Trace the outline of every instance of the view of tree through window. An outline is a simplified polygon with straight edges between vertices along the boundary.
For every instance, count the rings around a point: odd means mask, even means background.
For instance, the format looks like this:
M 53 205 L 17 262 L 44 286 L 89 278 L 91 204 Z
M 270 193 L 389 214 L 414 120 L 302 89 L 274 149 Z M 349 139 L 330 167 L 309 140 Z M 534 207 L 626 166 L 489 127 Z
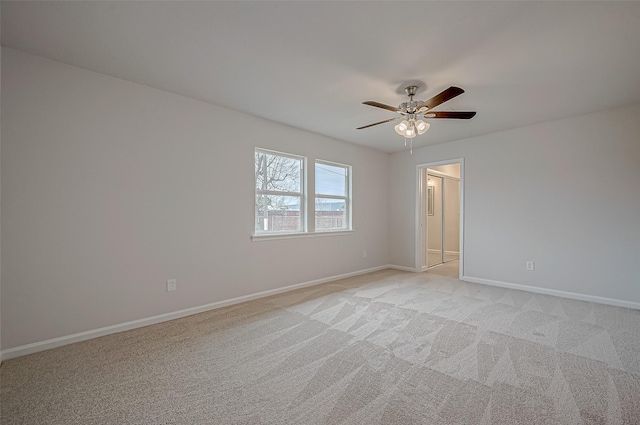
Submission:
M 304 158 L 262 150 L 256 149 L 255 154 L 256 210 L 256 219 L 255 228 L 257 232 L 299 232 L 303 231 L 304 198 L 302 194 Z
M 309 223 L 312 232 L 342 231 L 351 229 L 351 166 L 320 160 L 315 160 L 315 201 L 307 202 L 305 179 L 306 158 L 294 155 L 255 148 L 255 234 L 307 232 L 306 207 L 311 208 L 311 213 L 316 219 Z

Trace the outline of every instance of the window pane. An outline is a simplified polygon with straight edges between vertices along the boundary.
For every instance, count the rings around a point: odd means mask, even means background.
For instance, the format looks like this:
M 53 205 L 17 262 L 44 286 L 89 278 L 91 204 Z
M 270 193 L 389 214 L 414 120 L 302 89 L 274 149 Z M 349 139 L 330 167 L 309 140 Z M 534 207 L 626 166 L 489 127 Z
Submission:
M 344 167 L 330 165 L 316 162 L 315 167 L 315 192 L 318 194 L 328 195 L 347 196 L 346 191 L 346 181 L 347 169 Z
M 294 158 L 256 151 L 255 158 L 256 190 L 282 191 L 293 192 L 301 192 L 301 182 L 302 158 Z
M 324 231 L 329 230 L 344 229 L 348 228 L 348 225 L 346 213 L 346 203 L 345 199 L 335 198 L 316 198 L 315 205 L 315 225 L 316 231 Z
M 297 232 L 302 231 L 302 219 L 300 207 L 302 197 L 290 196 L 268 195 L 256 194 L 256 231 L 277 232 L 285 231 L 292 232 Z

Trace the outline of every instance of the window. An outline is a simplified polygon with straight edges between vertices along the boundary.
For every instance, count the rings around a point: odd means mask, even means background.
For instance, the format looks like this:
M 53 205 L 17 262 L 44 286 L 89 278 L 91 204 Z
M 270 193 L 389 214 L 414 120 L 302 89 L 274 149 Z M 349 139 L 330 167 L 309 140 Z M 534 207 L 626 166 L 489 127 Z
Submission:
M 327 231 L 350 230 L 351 226 L 350 183 L 351 167 L 344 165 L 322 161 L 316 161 L 315 166 L 315 230 L 318 232 Z
M 255 229 L 256 233 L 279 232 L 286 233 L 305 232 L 305 219 L 304 172 L 305 158 L 292 155 L 259 149 L 255 149 Z
M 315 236 L 322 233 L 339 232 L 349 234 L 352 228 L 351 220 L 351 166 L 320 160 L 315 160 L 315 200 L 309 199 L 305 182 L 307 158 L 301 156 L 255 148 L 255 229 L 254 240 L 266 240 L 274 238 Z M 309 223 L 310 233 L 307 228 L 307 219 L 311 220 L 311 216 L 316 218 Z

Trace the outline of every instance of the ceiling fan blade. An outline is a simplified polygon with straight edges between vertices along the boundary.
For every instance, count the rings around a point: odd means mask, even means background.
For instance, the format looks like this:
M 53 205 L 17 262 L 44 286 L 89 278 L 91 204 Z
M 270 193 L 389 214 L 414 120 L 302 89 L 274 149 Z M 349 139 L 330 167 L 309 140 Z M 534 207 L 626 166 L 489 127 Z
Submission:
M 464 92 L 462 88 L 452 86 L 435 96 L 422 103 L 417 106 L 417 110 L 418 110 L 424 107 L 431 109 L 441 104 L 458 96 Z
M 374 101 L 364 101 L 363 104 L 380 108 L 395 112 L 400 112 L 400 110 L 396 107 L 388 105 Z
M 393 118 L 386 120 L 382 121 L 371 124 L 357 128 L 359 131 L 359 129 L 363 129 L 377 125 L 385 123 L 399 119 L 400 117 L 395 117 L 397 118 Z
M 476 112 L 468 112 L 446 111 L 430 111 L 425 113 L 424 117 L 428 119 L 433 118 L 438 118 L 459 119 L 469 119 L 473 118 L 476 114 Z

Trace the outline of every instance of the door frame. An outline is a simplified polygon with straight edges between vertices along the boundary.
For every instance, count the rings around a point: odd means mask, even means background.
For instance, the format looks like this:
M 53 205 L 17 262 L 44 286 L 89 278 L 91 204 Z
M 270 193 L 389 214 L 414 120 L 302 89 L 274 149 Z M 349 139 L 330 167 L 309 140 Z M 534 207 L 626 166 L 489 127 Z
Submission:
M 423 217 L 426 217 L 426 209 L 424 211 L 423 194 L 426 190 L 421 179 L 422 170 L 444 165 L 456 164 L 460 164 L 460 188 L 459 192 L 460 200 L 460 212 L 459 269 L 459 276 L 464 276 L 464 179 L 464 158 L 456 158 L 454 159 L 424 163 L 416 165 L 416 171 L 415 224 L 415 268 L 418 272 L 426 270 L 427 266 L 424 261 L 426 257 L 423 246 L 425 240 L 426 230 L 422 228 L 423 221 Z

